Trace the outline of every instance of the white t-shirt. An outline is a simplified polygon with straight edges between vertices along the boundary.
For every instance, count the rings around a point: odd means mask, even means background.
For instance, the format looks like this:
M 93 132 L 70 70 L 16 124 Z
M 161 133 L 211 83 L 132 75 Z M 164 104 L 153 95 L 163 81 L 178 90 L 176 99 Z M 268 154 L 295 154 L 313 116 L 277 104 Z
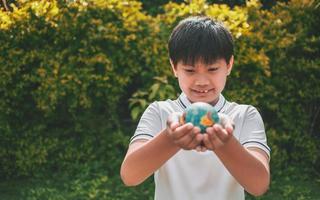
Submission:
M 154 176 L 155 182 L 155 200 L 245 200 L 244 188 L 237 182 L 224 166 L 216 155 L 212 151 L 200 152 L 193 150 L 180 150 L 155 172 Z M 270 158 L 270 149 L 267 144 L 267 140 L 263 122 L 259 113 L 253 106 L 247 105 L 240 105 L 236 103 L 226 101 L 224 97 L 220 95 L 219 100 L 214 107 L 219 112 L 226 114 L 233 119 L 235 126 L 233 134 L 244 147 L 256 147 L 261 149 L 267 153 Z M 173 101 L 172 100 L 160 101 L 150 104 L 143 114 L 140 120 L 134 135 L 131 139 L 131 143 L 140 139 L 145 139 L 149 140 L 166 128 L 166 121 L 169 115 L 173 112 L 183 112 L 187 106 L 191 103 L 183 92 L 179 98 Z

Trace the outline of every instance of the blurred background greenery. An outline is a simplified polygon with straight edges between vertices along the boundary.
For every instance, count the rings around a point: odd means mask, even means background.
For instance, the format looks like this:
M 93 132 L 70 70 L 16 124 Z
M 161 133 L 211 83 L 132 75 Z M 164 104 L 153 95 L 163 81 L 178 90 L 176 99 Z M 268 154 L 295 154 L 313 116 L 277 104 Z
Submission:
M 265 0 L 210 0 L 169 1 L 124 0 L 1 0 L 0 17 L 0 199 L 54 200 L 71 199 L 105 199 L 112 200 L 128 199 L 132 200 L 153 199 L 153 178 L 137 187 L 129 188 L 124 187 L 119 176 L 120 165 L 126 151 L 129 139 L 134 132 L 137 121 L 150 101 L 176 98 L 180 91 L 170 69 L 166 44 L 171 30 L 181 18 L 192 15 L 207 15 L 222 21 L 228 26 L 235 38 L 235 65 L 224 93 L 229 100 L 254 105 L 260 111 L 266 126 L 268 142 L 272 149 L 271 165 L 272 181 L 269 191 L 263 196 L 257 198 L 247 195 L 247 199 L 320 199 L 320 131 L 320 11 L 320 0 L 295 0 L 287 1 Z

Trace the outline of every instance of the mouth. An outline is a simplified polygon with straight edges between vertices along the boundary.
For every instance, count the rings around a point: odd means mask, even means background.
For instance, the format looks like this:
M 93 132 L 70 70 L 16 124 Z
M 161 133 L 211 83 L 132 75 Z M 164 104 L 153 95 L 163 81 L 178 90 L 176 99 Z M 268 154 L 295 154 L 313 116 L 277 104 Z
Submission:
M 214 90 L 212 89 L 203 90 L 195 89 L 191 89 L 192 92 L 199 94 L 206 94 Z

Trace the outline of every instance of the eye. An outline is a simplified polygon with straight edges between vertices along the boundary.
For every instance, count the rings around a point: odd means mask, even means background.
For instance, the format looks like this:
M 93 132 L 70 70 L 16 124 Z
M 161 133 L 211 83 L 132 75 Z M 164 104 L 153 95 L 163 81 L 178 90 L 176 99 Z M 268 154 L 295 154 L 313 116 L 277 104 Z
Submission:
M 194 69 L 183 69 L 188 73 L 190 73 L 194 72 Z
M 215 68 L 209 68 L 208 71 L 212 72 L 215 71 L 216 71 L 220 68 L 217 67 L 213 67 Z

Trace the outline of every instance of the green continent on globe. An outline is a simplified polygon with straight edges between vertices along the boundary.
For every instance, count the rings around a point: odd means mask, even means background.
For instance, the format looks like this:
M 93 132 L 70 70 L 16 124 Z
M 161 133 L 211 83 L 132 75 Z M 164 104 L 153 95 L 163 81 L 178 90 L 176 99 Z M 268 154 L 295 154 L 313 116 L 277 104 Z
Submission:
M 208 103 L 200 102 L 196 102 L 187 107 L 186 110 L 185 121 L 186 123 L 190 122 L 195 126 L 199 127 L 201 129 L 201 133 L 205 133 L 206 132 L 206 128 L 209 127 L 213 126 L 215 123 L 219 123 L 219 117 L 217 112 L 215 108 L 209 104 Z

